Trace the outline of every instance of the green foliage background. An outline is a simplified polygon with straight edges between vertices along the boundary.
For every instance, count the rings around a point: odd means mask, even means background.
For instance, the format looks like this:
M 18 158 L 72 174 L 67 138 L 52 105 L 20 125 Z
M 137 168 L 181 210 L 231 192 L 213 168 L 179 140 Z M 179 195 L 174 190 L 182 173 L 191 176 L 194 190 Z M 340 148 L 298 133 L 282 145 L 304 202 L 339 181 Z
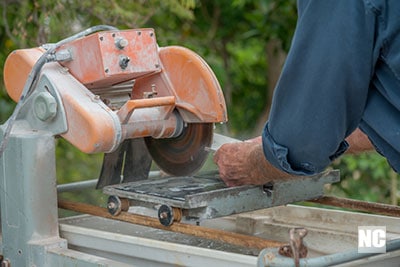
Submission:
M 281 67 L 268 58 L 267 54 L 285 53 L 289 48 L 297 17 L 295 0 L 142 0 L 132 1 L 112 0 L 106 1 L 84 0 L 0 0 L 0 75 L 2 80 L 4 60 L 13 49 L 33 47 L 50 42 L 55 42 L 93 25 L 104 24 L 115 26 L 121 29 L 147 27 L 155 28 L 159 45 L 163 46 L 175 44 L 185 46 L 195 51 L 208 62 L 216 74 L 223 88 L 228 107 L 230 122 L 217 128 L 224 133 L 241 138 L 246 138 L 258 135 L 260 130 L 256 126 L 264 122 L 273 90 L 271 83 L 275 78 L 270 71 Z M 340 168 L 342 175 L 342 182 L 327 189 L 329 193 L 346 197 L 398 204 L 399 194 L 397 182 L 398 177 L 390 168 L 384 159 L 376 153 L 370 153 L 357 156 L 345 156 L 333 163 L 331 168 Z M 80 152 L 63 140 L 57 140 L 57 174 L 59 183 L 91 179 L 98 177 L 100 170 L 102 155 L 87 155 Z M 4 123 L 11 113 L 15 105 L 7 96 L 3 83 L 0 83 L 0 122 Z M 63 197 L 76 198 L 92 202 L 103 201 L 104 196 L 93 190 L 82 194 L 63 193 Z M 271 43 L 279 44 L 271 47 Z

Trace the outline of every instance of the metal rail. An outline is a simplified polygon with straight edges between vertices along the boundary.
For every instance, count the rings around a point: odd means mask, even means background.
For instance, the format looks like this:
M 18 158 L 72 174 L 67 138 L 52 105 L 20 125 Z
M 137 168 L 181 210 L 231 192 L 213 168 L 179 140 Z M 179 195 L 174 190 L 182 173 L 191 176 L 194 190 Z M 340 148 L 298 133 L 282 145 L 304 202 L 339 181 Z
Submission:
M 98 179 L 90 179 L 92 180 L 87 180 L 83 181 L 60 184 L 57 185 L 57 192 L 59 193 L 75 191 L 79 191 L 87 189 L 95 189 Z M 160 175 L 160 171 L 150 171 L 149 176 L 149 178 L 153 178 L 161 176 Z
M 316 199 L 306 201 L 320 204 L 325 205 L 338 207 L 343 208 L 360 211 L 383 215 L 391 216 L 396 217 L 400 217 L 400 207 L 398 206 L 379 203 L 356 200 L 344 198 L 340 198 L 331 196 L 323 196 L 323 197 Z
M 377 255 L 373 253 L 358 253 L 358 249 L 352 250 L 323 256 L 312 258 L 304 258 L 299 260 L 299 266 L 315 267 L 326 266 L 331 266 L 340 264 L 347 263 L 357 260 L 363 259 Z M 258 260 L 258 267 L 270 266 L 271 267 L 291 267 L 294 263 L 293 259 L 285 257 L 280 257 L 273 253 L 276 253 L 270 249 L 264 249 L 260 254 Z M 400 249 L 400 239 L 396 239 L 394 240 L 389 240 L 386 245 L 387 252 L 395 251 Z
M 105 218 L 117 220 L 155 228 L 189 235 L 197 237 L 220 241 L 235 245 L 252 248 L 261 249 L 281 246 L 285 244 L 277 241 L 263 239 L 258 237 L 246 235 L 215 229 L 208 228 L 200 226 L 181 223 L 176 222 L 172 225 L 167 227 L 162 225 L 157 218 L 124 212 L 121 212 L 118 216 L 114 216 L 109 213 L 106 208 L 91 205 L 83 203 L 79 203 L 67 201 L 58 201 L 58 207 L 64 209 Z
M 95 189 L 98 179 L 93 179 L 91 180 L 90 180 L 75 182 L 57 185 L 57 192 L 59 193 L 75 191 L 79 191 L 87 189 Z

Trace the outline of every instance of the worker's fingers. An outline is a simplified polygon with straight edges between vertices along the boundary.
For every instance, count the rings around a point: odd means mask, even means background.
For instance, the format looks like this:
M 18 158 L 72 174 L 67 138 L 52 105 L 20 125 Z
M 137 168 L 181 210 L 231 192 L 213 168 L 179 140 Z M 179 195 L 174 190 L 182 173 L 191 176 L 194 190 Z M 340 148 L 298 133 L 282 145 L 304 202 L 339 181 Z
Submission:
M 224 181 L 227 186 L 234 186 L 246 184 L 250 184 L 254 183 L 252 175 L 251 176 L 253 167 L 249 163 L 248 159 L 250 154 L 254 147 L 259 146 L 259 144 L 254 142 L 242 142 L 240 143 L 235 143 L 225 144 L 215 153 L 214 157 L 214 161 L 217 165 L 219 169 L 220 178 Z
M 216 165 L 218 166 L 219 170 L 219 175 L 220 177 L 224 182 L 227 186 L 233 186 L 236 184 L 231 181 L 232 177 L 234 177 L 232 173 L 233 167 L 231 166 L 232 158 L 232 149 L 233 149 L 231 144 L 224 144 L 218 149 L 214 155 L 213 159 Z

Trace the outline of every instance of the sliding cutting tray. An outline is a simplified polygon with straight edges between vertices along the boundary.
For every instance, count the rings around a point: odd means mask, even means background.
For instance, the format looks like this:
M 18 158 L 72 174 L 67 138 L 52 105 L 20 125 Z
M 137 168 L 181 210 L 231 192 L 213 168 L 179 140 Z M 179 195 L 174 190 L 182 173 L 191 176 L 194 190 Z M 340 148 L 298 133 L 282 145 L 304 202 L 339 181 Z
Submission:
M 104 193 L 106 194 L 129 199 L 131 205 L 148 207 L 153 206 L 165 205 L 176 208 L 182 209 L 182 214 L 188 218 L 199 220 L 200 219 L 208 219 L 271 207 L 283 205 L 295 202 L 318 198 L 322 196 L 324 192 L 324 185 L 340 181 L 339 171 L 333 170 L 313 176 L 307 176 L 270 182 L 262 186 L 249 186 L 227 187 L 218 176 L 218 172 L 212 172 L 200 174 L 188 177 L 174 177 L 154 178 L 146 180 L 116 185 L 108 186 L 103 189 Z

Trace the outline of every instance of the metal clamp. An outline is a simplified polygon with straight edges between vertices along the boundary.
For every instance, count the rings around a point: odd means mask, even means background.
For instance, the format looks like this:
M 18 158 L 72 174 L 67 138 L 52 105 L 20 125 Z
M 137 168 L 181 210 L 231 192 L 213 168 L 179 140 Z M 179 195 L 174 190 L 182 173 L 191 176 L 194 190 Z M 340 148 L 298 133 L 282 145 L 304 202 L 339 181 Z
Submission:
M 289 232 L 290 242 L 289 240 L 289 245 L 285 245 L 280 247 L 278 251 L 279 254 L 283 256 L 290 257 L 294 259 L 295 266 L 298 267 L 300 266 L 300 258 L 304 258 L 308 255 L 308 250 L 304 243 L 303 244 L 303 239 L 307 234 L 308 233 L 307 229 L 303 228 L 292 228 Z

